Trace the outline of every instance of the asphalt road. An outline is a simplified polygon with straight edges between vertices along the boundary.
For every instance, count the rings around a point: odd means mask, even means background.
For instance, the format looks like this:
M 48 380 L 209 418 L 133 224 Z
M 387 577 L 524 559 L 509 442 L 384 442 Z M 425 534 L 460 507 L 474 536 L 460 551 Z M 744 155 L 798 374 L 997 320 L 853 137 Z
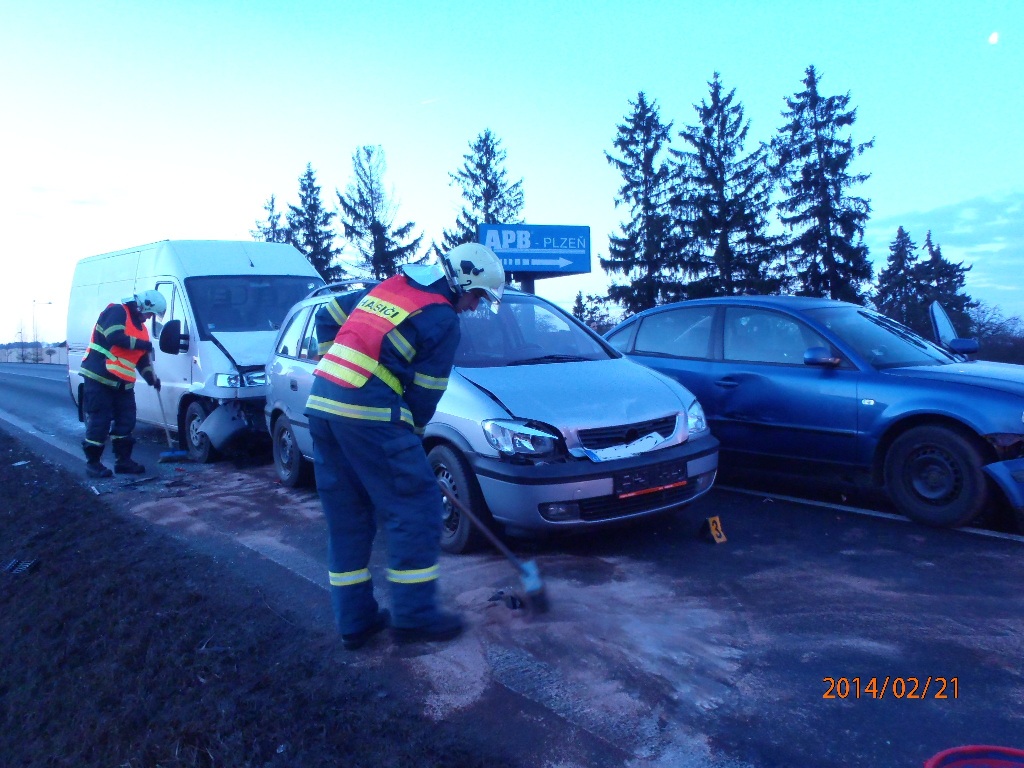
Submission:
M 725 768 L 773 766 L 920 766 L 928 757 L 952 746 L 987 743 L 1024 748 L 1024 680 L 1019 661 L 1024 650 L 1024 539 L 1004 534 L 925 529 L 880 511 L 865 515 L 827 493 L 813 503 L 752 491 L 717 489 L 688 510 L 662 519 L 581 538 L 542 542 L 511 542 L 519 557 L 538 562 L 553 609 L 535 617 L 492 598 L 519 586 L 506 561 L 490 552 L 442 559 L 442 592 L 467 618 L 471 629 L 454 643 L 409 650 L 380 643 L 353 658 L 370 668 L 397 666 L 421 682 L 423 714 L 493 731 L 495 738 L 545 746 L 552 766 L 699 766 Z M 184 545 L 201 549 L 309 608 L 310 622 L 328 622 L 324 572 L 325 528 L 314 491 L 279 487 L 267 460 L 253 456 L 206 466 L 152 464 L 146 477 L 87 483 L 82 492 L 103 494 L 116 508 L 174 532 Z M 0 415 L 10 430 L 52 460 L 80 469 L 80 430 L 62 381 L 24 383 L 27 373 L 0 366 Z M 717 544 L 700 529 L 713 514 L 720 520 L 727 540 Z M 143 444 L 158 455 L 162 432 L 145 432 Z

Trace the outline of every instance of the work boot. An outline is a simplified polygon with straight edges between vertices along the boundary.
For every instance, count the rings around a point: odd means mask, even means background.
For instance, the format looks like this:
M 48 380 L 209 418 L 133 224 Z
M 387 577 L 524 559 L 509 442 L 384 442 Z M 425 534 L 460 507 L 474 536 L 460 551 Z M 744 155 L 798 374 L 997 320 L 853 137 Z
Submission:
M 130 437 L 125 437 L 112 440 L 112 447 L 116 459 L 114 467 L 114 471 L 118 474 L 143 474 L 145 471 L 145 466 L 132 460 L 131 455 L 135 440 Z
M 82 442 L 82 447 L 87 460 L 86 470 L 88 477 L 99 478 L 110 478 L 113 474 L 110 469 L 103 465 L 100 460 L 105 446 L 86 442 Z
M 464 627 L 463 621 L 460 614 L 438 611 L 434 619 L 428 624 L 416 627 L 392 627 L 392 634 L 395 641 L 399 643 L 427 642 L 432 641 L 445 641 L 453 639 L 461 633 Z
M 109 478 L 113 476 L 113 474 L 111 470 L 101 463 L 97 461 L 98 462 L 87 462 L 86 467 L 86 472 L 89 477 L 98 478 Z
M 390 622 L 390 615 L 389 611 L 381 608 L 378 612 L 372 623 L 365 629 L 356 633 L 342 634 L 342 642 L 345 650 L 357 650 L 366 644 L 370 639 L 388 626 Z

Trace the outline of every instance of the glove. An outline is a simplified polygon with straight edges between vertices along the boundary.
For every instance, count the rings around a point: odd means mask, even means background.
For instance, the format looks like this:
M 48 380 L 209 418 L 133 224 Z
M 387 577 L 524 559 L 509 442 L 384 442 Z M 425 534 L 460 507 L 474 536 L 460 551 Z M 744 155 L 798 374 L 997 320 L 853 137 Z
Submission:
M 154 376 L 151 386 L 159 393 L 161 389 L 161 383 L 160 379 Z

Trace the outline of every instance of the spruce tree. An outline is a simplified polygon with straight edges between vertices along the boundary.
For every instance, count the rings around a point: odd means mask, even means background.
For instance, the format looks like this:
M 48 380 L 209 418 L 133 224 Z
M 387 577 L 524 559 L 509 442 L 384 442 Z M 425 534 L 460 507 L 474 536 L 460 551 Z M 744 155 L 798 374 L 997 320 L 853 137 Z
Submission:
M 378 146 L 362 146 L 352 156 L 354 176 L 344 195 L 337 191 L 341 212 L 339 216 L 344 229 L 344 236 L 360 254 L 363 268 L 376 279 L 382 279 L 395 275 L 400 265 L 414 260 L 423 236 L 410 237 L 415 224 L 410 222 L 395 227 L 396 208 L 384 187 L 383 180 L 386 164 L 382 148 Z
M 276 210 L 276 197 L 272 194 L 263 209 L 267 214 L 265 221 L 256 221 L 256 229 L 250 230 L 253 239 L 257 241 L 280 243 L 288 242 L 288 227 L 281 225 L 281 212 Z
M 581 290 L 576 295 L 572 311 L 573 316 L 598 333 L 603 333 L 611 328 L 614 324 L 606 307 L 606 298 L 588 294 L 585 299 Z
M 671 123 L 662 123 L 657 102 L 649 102 L 643 92 L 639 92 L 636 101 L 629 101 L 632 111 L 619 126 L 614 145 L 618 155 L 605 152 L 606 159 L 622 175 L 622 184 L 615 199 L 615 205 L 628 207 L 630 218 L 621 224 L 621 234 L 609 236 L 609 258 L 601 258 L 600 263 L 605 272 L 626 276 L 628 284 L 611 284 L 608 297 L 618 303 L 630 314 L 664 303 L 684 298 L 678 270 L 677 242 L 672 233 L 670 209 L 670 168 L 665 158 L 670 140 Z
M 879 312 L 921 333 L 924 331 L 923 324 L 927 322 L 927 309 L 922 303 L 922 298 L 918 281 L 917 247 L 907 232 L 900 226 L 894 239 L 890 244 L 887 265 L 879 274 L 874 303 Z
M 700 120 L 678 132 L 687 149 L 670 149 L 674 157 L 672 207 L 677 230 L 682 234 L 682 264 L 689 281 L 685 291 L 690 298 L 725 295 L 779 293 L 784 284 L 784 272 L 778 238 L 768 233 L 768 215 L 771 210 L 773 181 L 767 158 L 768 148 L 762 144 L 748 154 L 744 151 L 750 125 L 739 102 L 734 102 L 735 91 L 724 92 L 719 73 L 715 72 L 709 84 L 711 98 L 694 107 Z
M 335 233 L 331 225 L 334 213 L 325 209 L 311 164 L 307 164 L 306 170 L 300 178 L 299 198 L 300 202 L 298 206 L 290 205 L 287 215 L 288 227 L 288 241 L 304 254 L 321 276 L 329 283 L 344 277 L 344 270 L 334 263 L 339 251 L 334 245 Z
M 852 194 L 853 188 L 868 179 L 868 175 L 851 173 L 853 160 L 873 145 L 874 140 L 856 145 L 847 134 L 856 119 L 856 109 L 849 109 L 850 95 L 822 96 L 819 91 L 819 78 L 814 66 L 806 69 L 803 91 L 785 99 L 788 110 L 781 113 L 787 121 L 772 142 L 783 199 L 779 205 L 781 219 L 792 234 L 787 246 L 791 264 L 798 276 L 800 294 L 860 302 L 865 296 L 865 284 L 872 278 L 872 269 L 862 232 L 870 214 L 870 202 Z
M 453 184 L 459 184 L 465 202 L 453 229 L 443 231 L 443 250 L 447 251 L 460 244 L 477 241 L 477 228 L 479 224 L 510 224 L 522 222 L 521 216 L 524 205 L 524 198 L 521 180 L 509 184 L 505 167 L 506 153 L 501 147 L 501 142 L 488 128 L 470 144 L 470 152 L 464 155 L 464 164 L 458 171 L 449 174 Z
M 942 255 L 940 246 L 932 241 L 932 234 L 929 229 L 922 249 L 927 257 L 919 262 L 916 269 L 916 277 L 921 293 L 920 302 L 926 310 L 936 300 L 945 310 L 958 333 L 967 335 L 972 325 L 970 311 L 975 305 L 974 300 L 964 292 L 966 284 L 966 274 L 972 267 L 964 267 L 962 262 L 955 264 L 946 259 Z M 931 337 L 930 318 L 923 329 L 916 329 Z

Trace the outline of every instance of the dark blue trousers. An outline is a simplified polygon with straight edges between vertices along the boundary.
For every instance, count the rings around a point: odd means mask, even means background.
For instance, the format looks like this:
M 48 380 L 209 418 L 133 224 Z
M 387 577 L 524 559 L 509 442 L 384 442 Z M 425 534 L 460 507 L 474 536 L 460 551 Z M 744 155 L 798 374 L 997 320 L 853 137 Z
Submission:
M 339 631 L 344 634 L 359 632 L 372 625 L 378 610 L 369 569 L 370 555 L 379 522 L 385 534 L 393 626 L 407 628 L 430 625 L 437 617 L 436 592 L 443 511 L 441 495 L 421 441 L 408 426 L 401 424 L 308 416 L 313 441 L 316 485 L 328 523 L 328 559 L 334 615 Z
M 83 410 L 86 424 L 85 439 L 88 444 L 104 446 L 108 436 L 115 440 L 130 437 L 136 424 L 136 404 L 134 390 L 123 385 L 110 386 L 85 378 L 83 393 Z

